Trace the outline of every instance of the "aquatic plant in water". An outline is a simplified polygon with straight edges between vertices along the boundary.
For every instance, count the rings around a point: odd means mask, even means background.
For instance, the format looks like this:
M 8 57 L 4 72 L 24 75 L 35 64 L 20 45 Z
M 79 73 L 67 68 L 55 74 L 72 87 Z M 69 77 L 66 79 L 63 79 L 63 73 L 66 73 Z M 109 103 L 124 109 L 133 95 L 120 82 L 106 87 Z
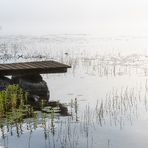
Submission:
M 33 115 L 33 110 L 31 106 L 27 104 L 27 92 L 25 92 L 18 86 L 20 85 L 10 85 L 4 90 L 0 91 L 0 118 L 5 118 L 13 121 L 15 120 L 19 120 L 23 119 L 24 116 L 28 116 L 28 117 Z

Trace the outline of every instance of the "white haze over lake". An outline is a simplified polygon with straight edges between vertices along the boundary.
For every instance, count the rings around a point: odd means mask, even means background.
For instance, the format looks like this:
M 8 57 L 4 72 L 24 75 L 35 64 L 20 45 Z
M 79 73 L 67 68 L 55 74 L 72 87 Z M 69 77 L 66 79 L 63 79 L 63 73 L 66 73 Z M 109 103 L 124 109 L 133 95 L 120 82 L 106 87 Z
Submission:
M 34 35 L 51 34 L 76 34 L 81 33 L 88 34 L 111 35 L 148 35 L 148 0 L 0 0 L 0 27 L 1 25 L 0 35 L 28 34 Z

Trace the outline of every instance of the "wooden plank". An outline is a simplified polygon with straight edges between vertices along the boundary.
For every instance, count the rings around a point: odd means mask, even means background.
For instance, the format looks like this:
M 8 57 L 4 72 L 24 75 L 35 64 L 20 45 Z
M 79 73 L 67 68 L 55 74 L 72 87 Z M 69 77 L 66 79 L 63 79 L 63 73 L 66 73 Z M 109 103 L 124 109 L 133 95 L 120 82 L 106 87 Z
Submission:
M 0 75 L 9 75 L 30 74 L 39 73 L 37 74 L 53 73 L 62 73 L 67 72 L 67 68 L 70 68 L 70 66 L 65 64 L 54 61 L 39 61 L 35 62 L 31 62 L 17 63 L 1 64 L 0 65 Z

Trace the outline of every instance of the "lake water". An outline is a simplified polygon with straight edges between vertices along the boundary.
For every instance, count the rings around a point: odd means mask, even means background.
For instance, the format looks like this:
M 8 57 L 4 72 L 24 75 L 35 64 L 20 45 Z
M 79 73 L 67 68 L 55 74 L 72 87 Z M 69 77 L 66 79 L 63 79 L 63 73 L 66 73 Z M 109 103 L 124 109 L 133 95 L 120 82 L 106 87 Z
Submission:
M 148 144 L 147 138 L 148 134 L 148 81 L 147 77 L 148 73 L 148 57 L 147 53 L 148 49 L 148 36 L 128 36 L 106 37 L 101 37 L 93 35 L 87 35 L 83 34 L 75 35 L 66 34 L 62 35 L 30 36 L 10 36 L 0 37 L 0 54 L 1 62 L 5 63 L 25 61 L 44 60 L 56 60 L 72 66 L 67 73 L 61 74 L 55 74 L 43 75 L 44 80 L 47 82 L 51 95 L 50 100 L 57 100 L 68 105 L 69 111 L 72 115 L 67 117 L 57 116 L 52 120 L 51 115 L 47 116 L 43 122 L 39 117 L 35 123 L 33 119 L 25 119 L 24 122 L 16 126 L 11 127 L 9 132 L 6 126 L 1 132 L 0 147 L 17 148 L 66 148 L 85 148 L 83 147 L 92 148 L 147 148 Z

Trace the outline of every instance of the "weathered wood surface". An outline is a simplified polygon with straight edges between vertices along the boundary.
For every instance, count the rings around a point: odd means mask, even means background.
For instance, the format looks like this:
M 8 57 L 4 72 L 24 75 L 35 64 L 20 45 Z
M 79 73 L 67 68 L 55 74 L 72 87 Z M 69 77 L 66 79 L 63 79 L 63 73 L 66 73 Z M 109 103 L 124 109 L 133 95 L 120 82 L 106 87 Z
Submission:
M 35 62 L 30 62 L 16 63 L 4 64 L 0 64 L 0 74 L 1 76 L 12 75 L 19 75 L 34 74 L 38 74 L 55 73 L 63 73 L 67 72 L 67 68 L 70 68 L 70 66 L 65 64 L 54 61 L 37 61 Z

